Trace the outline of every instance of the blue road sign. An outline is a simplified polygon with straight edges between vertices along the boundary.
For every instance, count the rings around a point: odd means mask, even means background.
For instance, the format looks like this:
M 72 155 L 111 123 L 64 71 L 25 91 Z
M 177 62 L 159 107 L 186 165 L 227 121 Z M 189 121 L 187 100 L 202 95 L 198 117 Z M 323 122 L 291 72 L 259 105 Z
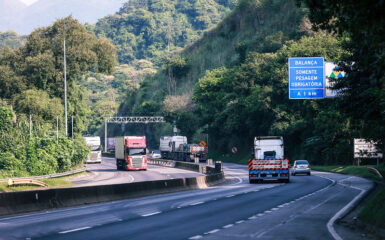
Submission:
M 324 98 L 324 62 L 324 58 L 320 57 L 302 57 L 298 58 L 289 58 L 289 99 L 315 99 Z

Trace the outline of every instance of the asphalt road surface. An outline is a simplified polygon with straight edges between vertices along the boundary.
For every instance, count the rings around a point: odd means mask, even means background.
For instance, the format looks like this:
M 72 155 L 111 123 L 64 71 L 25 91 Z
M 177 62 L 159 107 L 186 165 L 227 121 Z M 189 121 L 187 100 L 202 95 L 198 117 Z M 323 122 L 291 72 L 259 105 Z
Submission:
M 249 185 L 247 175 L 247 167 L 233 164 L 226 164 L 224 168 L 227 178 L 231 180 L 226 184 L 205 189 L 154 196 L 52 211 L 0 218 L 0 239 L 7 239 L 331 239 L 339 237 L 331 222 L 339 213 L 342 208 L 348 207 L 350 202 L 364 190 L 368 188 L 373 184 L 365 179 L 337 174 L 315 173 L 310 176 L 296 176 L 291 178 L 291 182 L 287 184 L 277 183 L 254 184 Z
M 161 167 L 163 166 L 148 165 L 148 171 L 125 171 L 116 169 L 116 162 L 114 158 L 103 157 L 102 163 L 98 164 L 87 164 L 86 166 L 88 173 L 82 175 L 68 178 L 68 180 L 72 182 L 77 186 L 85 186 L 102 185 L 124 183 L 160 180 L 171 179 L 184 178 L 200 176 L 203 174 L 176 168 Z

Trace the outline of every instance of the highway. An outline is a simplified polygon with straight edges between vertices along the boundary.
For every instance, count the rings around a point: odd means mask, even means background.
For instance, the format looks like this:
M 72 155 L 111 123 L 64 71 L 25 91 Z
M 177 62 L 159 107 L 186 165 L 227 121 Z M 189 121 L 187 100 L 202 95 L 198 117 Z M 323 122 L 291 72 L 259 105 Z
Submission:
M 343 175 L 327 173 L 314 173 L 310 176 L 293 176 L 289 184 L 276 183 L 248 184 L 247 166 L 232 164 L 224 164 L 224 171 L 228 180 L 226 184 L 205 189 L 168 194 L 79 207 L 0 218 L 0 239 L 7 239 L 332 239 L 339 235 L 334 229 L 332 220 L 337 217 L 341 209 L 349 206 L 350 202 L 364 190 L 370 188 L 372 183 L 365 179 Z
M 163 166 L 148 165 L 148 171 L 118 171 L 116 168 L 116 163 L 114 158 L 102 157 L 102 163 L 98 164 L 86 164 L 87 173 L 79 176 L 73 177 L 67 179 L 77 186 L 83 186 L 104 185 L 111 184 L 126 183 L 158 180 L 173 179 L 191 177 L 202 176 L 202 174 L 181 169 L 175 168 L 161 167 Z

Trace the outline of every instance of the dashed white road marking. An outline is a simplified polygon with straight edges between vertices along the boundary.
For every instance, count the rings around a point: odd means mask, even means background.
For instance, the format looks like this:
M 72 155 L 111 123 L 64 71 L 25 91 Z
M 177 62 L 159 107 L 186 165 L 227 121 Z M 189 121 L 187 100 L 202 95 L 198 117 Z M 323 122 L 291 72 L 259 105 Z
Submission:
M 198 202 L 190 204 L 190 206 L 193 206 L 203 204 L 205 202 Z
M 159 211 L 156 212 L 148 213 L 149 214 L 140 215 L 143 217 L 147 217 L 151 216 L 162 213 Z
M 256 216 L 252 216 L 247 219 L 251 220 L 258 218 Z
M 212 230 L 204 234 L 212 234 L 217 232 L 221 230 L 218 229 L 213 229 L 215 230 Z
M 86 227 L 85 227 L 74 229 L 69 230 L 65 231 L 59 232 L 59 234 L 64 234 L 73 232 L 78 231 L 89 229 L 92 227 L 88 226 Z
M 267 210 L 263 213 L 271 213 L 273 211 Z
M 195 235 L 197 236 L 190 237 L 189 239 L 193 240 L 203 238 L 203 236 L 199 235 Z
M 242 220 L 240 220 L 236 222 L 236 224 L 240 224 L 246 221 Z
M 280 209 L 279 208 L 272 208 L 271 211 L 275 211 Z
M 260 217 L 264 215 L 263 213 L 259 213 L 258 215 L 257 213 L 257 217 Z
M 230 224 L 223 226 L 224 229 L 226 229 L 234 226 L 234 224 Z
M 225 196 L 228 198 L 234 197 L 236 195 L 227 195 L 229 196 Z

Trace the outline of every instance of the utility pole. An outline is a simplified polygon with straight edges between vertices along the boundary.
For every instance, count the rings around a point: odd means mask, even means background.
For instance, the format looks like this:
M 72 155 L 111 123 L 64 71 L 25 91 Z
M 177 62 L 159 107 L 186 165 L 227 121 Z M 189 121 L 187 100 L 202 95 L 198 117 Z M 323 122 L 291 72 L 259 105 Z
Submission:
M 107 152 L 107 133 L 108 135 L 107 128 L 107 118 L 105 118 L 105 142 L 104 146 L 105 144 L 104 152 Z
M 30 113 L 29 118 L 29 133 L 31 137 L 32 134 L 32 116 Z
M 57 115 L 56 122 L 57 128 L 56 129 L 56 133 L 57 143 L 58 143 L 59 129 L 59 118 Z
M 72 143 L 74 140 L 74 128 L 73 130 L 74 126 L 74 119 L 72 115 L 71 119 L 72 117 L 71 122 L 72 128 L 71 126 L 72 134 L 71 132 L 72 139 Z
M 67 108 L 67 90 L 66 67 L 66 45 L 65 32 L 64 34 L 64 44 L 63 42 L 64 48 L 64 91 L 65 113 L 65 136 L 68 137 L 68 131 Z M 66 30 L 66 26 L 64 23 L 64 31 Z

